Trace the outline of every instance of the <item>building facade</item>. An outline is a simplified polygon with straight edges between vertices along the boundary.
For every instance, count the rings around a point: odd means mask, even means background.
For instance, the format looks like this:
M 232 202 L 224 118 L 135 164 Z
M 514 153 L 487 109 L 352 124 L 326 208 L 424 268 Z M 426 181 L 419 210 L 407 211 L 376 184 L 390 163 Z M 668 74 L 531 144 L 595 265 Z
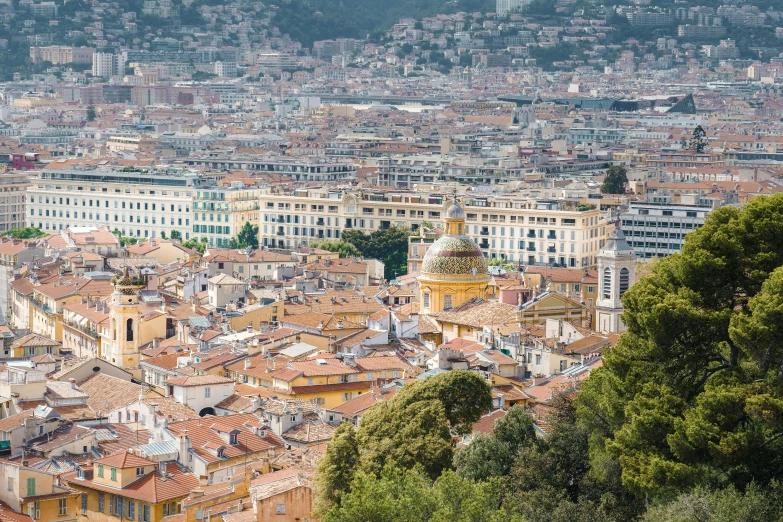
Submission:
M 192 171 L 176 169 L 100 168 L 88 165 L 81 168 L 49 168 L 42 170 L 27 188 L 27 226 L 34 226 L 46 231 L 62 230 L 66 228 L 93 226 L 108 226 L 110 230 L 119 230 L 123 236 L 151 238 L 160 237 L 163 231 L 169 236 L 176 230 L 185 241 L 191 237 L 191 207 L 195 189 L 203 184 L 212 184 L 215 178 L 207 178 Z
M 543 201 L 507 195 L 480 197 L 466 196 L 461 203 L 465 213 L 465 235 L 476 242 L 486 258 L 501 258 L 512 263 L 569 267 L 587 267 L 595 264 L 595 259 L 606 237 L 606 224 L 597 208 L 583 210 L 555 201 Z M 294 249 L 319 239 L 339 239 L 343 230 L 357 230 L 368 233 L 398 225 L 416 228 L 425 221 L 437 225 L 443 223 L 448 202 L 446 196 L 402 191 L 395 192 L 302 190 L 281 194 L 262 189 L 260 196 L 260 241 L 263 246 Z
M 690 232 L 703 226 L 706 218 L 713 209 L 709 206 L 697 205 L 686 205 L 670 203 L 639 203 L 633 202 L 628 211 L 621 215 L 621 227 L 630 245 L 640 258 L 647 259 L 654 257 L 664 257 L 681 251 L 686 235 Z

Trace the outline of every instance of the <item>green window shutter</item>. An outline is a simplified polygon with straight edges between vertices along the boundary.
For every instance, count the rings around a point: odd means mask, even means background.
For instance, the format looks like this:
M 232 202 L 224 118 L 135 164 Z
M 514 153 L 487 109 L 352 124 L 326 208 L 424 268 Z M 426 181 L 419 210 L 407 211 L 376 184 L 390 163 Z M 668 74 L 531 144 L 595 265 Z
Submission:
M 35 478 L 28 478 L 27 481 L 27 496 L 35 496 L 36 486 L 35 482 Z

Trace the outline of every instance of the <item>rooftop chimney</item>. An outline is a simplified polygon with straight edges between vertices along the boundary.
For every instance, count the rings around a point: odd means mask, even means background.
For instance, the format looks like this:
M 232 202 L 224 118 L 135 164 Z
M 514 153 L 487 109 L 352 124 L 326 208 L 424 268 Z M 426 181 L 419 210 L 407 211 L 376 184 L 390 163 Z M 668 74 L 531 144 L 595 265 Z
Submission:
M 246 358 L 244 362 L 244 367 L 245 369 L 249 369 L 251 366 L 251 362 L 250 358 Z

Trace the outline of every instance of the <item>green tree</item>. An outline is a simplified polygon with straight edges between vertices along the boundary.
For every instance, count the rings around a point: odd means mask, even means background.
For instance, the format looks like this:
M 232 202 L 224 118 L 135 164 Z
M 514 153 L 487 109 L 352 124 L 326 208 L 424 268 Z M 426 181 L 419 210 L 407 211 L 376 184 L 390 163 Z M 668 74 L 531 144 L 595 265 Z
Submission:
M 448 471 L 433 481 L 418 468 L 404 469 L 387 466 L 379 476 L 359 472 L 353 482 L 350 493 L 344 496 L 341 505 L 331 510 L 324 519 L 325 522 L 423 522 L 427 521 L 476 522 L 519 522 L 519 517 L 508 513 L 499 505 L 498 484 L 494 482 L 473 482 Z
M 345 230 L 342 234 L 342 241 L 352 244 L 359 250 L 364 257 L 383 261 L 385 267 L 384 276 L 387 280 L 391 280 L 400 275 L 407 273 L 407 255 L 409 231 L 405 226 L 397 225 L 368 234 L 355 230 Z
M 643 522 L 762 522 L 783 520 L 783 489 L 776 482 L 769 488 L 762 488 L 753 483 L 742 493 L 732 486 L 714 491 L 702 488 L 679 495 L 674 501 L 651 507 L 643 517 Z
M 161 231 L 160 238 L 161 236 L 161 239 L 165 240 L 167 239 L 167 235 L 165 231 Z
M 376 404 L 364 415 L 357 431 L 357 439 L 359 443 L 361 459 L 360 469 L 367 473 L 379 474 L 386 464 L 406 469 L 412 469 L 417 463 L 430 478 L 435 479 L 445 470 L 451 467 L 453 455 L 449 425 L 443 404 L 436 399 L 411 402 L 400 401 L 396 398 Z
M 204 237 L 199 241 L 195 238 L 183 241 L 181 243 L 184 247 L 194 249 L 200 254 L 204 254 L 209 245 L 208 238 Z
M 692 134 L 692 138 L 690 142 L 690 146 L 695 152 L 700 153 L 704 152 L 707 145 L 706 132 L 701 125 L 697 125 L 694 129 Z
M 47 234 L 39 228 L 35 227 L 26 227 L 24 228 L 12 229 L 2 233 L 3 236 L 9 236 L 15 239 L 33 239 L 47 236 Z
M 171 239 L 174 240 L 181 240 L 181 234 L 180 232 L 176 230 L 172 230 L 170 234 Z
M 315 511 L 321 518 L 335 506 L 339 506 L 342 496 L 350 490 L 350 486 L 355 474 L 359 459 L 358 444 L 353 426 L 349 423 L 343 423 L 336 430 L 328 446 L 325 454 L 318 464 L 315 482 Z
M 604 194 L 625 194 L 627 183 L 628 185 L 627 171 L 625 167 L 621 165 L 612 165 L 607 171 L 600 191 Z
M 395 397 L 395 403 L 410 404 L 420 401 L 437 400 L 443 405 L 447 418 L 452 430 L 459 434 L 466 434 L 472 432 L 472 425 L 481 418 L 482 413 L 492 408 L 491 387 L 487 381 L 475 372 L 464 370 L 455 370 L 434 376 L 430 378 L 407 385 Z
M 91 105 L 87 107 L 86 116 L 88 122 L 93 122 L 96 118 L 96 113 L 95 108 Z
M 317 240 L 311 242 L 310 245 L 313 248 L 339 253 L 341 258 L 350 257 L 357 257 L 361 255 L 361 253 L 353 244 L 340 240 Z
M 523 449 L 537 442 L 533 416 L 516 406 L 510 409 L 505 416 L 496 423 L 491 434 L 487 435 L 480 433 L 476 434 L 467 446 L 463 447 L 455 454 L 454 463 L 457 473 L 462 476 L 474 480 L 486 480 L 492 477 L 503 477 L 507 475 L 518 456 Z
M 712 213 L 701 228 L 687 235 L 681 254 L 661 259 L 652 267 L 651 274 L 634 284 L 623 296 L 625 332 L 615 347 L 605 356 L 603 367 L 593 372 L 578 396 L 579 418 L 591 432 L 591 474 L 612 485 L 619 480 L 632 492 L 654 498 L 667 497 L 693 485 L 745 487 L 754 481 L 763 486 L 783 470 L 783 397 L 779 382 L 783 360 L 778 341 L 783 338 L 783 323 L 779 319 L 783 281 L 783 245 L 778 239 L 783 233 L 783 195 L 755 198 L 743 208 L 724 207 Z
M 241 249 L 249 247 L 257 249 L 259 245 L 259 225 L 253 225 L 249 222 L 246 222 L 235 237 L 230 239 L 229 247 L 235 249 Z

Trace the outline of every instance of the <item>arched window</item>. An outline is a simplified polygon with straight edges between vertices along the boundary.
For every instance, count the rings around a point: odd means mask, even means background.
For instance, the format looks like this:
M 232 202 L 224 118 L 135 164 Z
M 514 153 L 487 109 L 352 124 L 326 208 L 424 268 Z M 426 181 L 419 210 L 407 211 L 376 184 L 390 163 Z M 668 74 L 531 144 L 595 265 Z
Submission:
M 603 272 L 603 278 L 602 287 L 603 299 L 611 299 L 611 287 L 612 277 L 610 268 L 605 268 Z
M 129 342 L 134 340 L 133 325 L 133 321 L 132 319 L 128 319 L 126 325 L 126 341 L 130 341 Z
M 619 281 L 619 293 L 621 297 L 628 289 L 629 287 L 629 271 L 627 268 L 623 268 L 620 270 Z

